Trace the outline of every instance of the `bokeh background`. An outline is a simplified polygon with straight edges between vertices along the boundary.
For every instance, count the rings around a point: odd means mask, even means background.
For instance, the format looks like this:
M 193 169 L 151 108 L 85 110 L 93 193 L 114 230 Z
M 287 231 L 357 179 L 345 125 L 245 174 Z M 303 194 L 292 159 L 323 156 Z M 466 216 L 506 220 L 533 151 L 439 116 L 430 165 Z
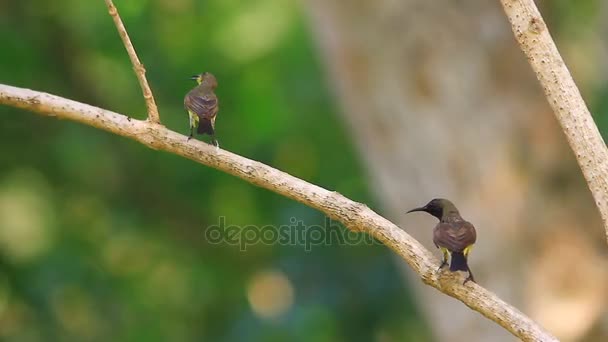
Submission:
M 189 129 L 182 96 L 195 85 L 188 77 L 206 70 L 216 74 L 221 107 L 216 128 L 221 147 L 267 164 L 366 204 L 397 222 L 430 247 L 430 217 L 405 217 L 402 212 L 438 196 L 451 197 L 480 231 L 480 242 L 472 261 L 478 281 L 525 311 L 564 340 L 598 341 L 608 336 L 606 250 L 603 231 L 583 180 L 526 62 L 515 44 L 499 5 L 480 0 L 427 2 L 422 1 L 256 0 L 115 0 L 148 76 L 164 125 L 186 135 Z M 305 226 L 323 226 L 326 218 L 318 212 L 217 171 L 92 128 L 0 106 L 0 339 L 8 341 L 461 341 L 513 340 L 511 336 L 459 303 L 421 285 L 400 259 L 378 243 L 322 244 L 307 250 L 304 244 L 255 244 L 242 251 L 238 245 L 210 242 L 205 232 L 221 220 L 234 227 L 286 226 L 299 219 Z M 145 118 L 145 106 L 131 65 L 103 1 L 69 0 L 63 2 L 0 0 L 0 83 L 44 91 L 140 118 Z M 607 36 L 608 7 L 600 1 L 543 1 L 542 11 L 603 132 L 608 130 Z

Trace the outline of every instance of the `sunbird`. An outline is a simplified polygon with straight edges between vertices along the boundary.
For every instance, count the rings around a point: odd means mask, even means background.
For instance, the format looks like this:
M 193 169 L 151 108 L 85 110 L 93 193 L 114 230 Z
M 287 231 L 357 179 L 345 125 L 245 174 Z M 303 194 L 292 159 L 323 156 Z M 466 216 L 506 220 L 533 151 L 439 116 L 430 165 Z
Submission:
M 436 247 L 440 249 L 443 255 L 443 260 L 439 268 L 440 269 L 448 264 L 448 255 L 450 258 L 450 271 L 465 271 L 469 274 L 462 285 L 469 281 L 475 282 L 473 274 L 468 265 L 468 256 L 472 247 L 476 241 L 476 231 L 473 225 L 462 218 L 459 212 L 453 203 L 446 199 L 434 199 L 424 206 L 410 210 L 407 213 L 419 211 L 424 211 L 434 216 L 440 220 L 433 230 L 433 241 Z
M 192 76 L 191 79 L 195 80 L 199 84 L 185 95 L 184 102 L 184 106 L 189 115 L 190 133 L 188 140 L 192 138 L 196 127 L 198 134 L 209 134 L 211 137 L 211 141 L 214 146 L 219 147 L 219 144 L 215 137 L 215 122 L 219 108 L 218 99 L 213 90 L 217 87 L 217 81 L 214 75 L 208 72 Z

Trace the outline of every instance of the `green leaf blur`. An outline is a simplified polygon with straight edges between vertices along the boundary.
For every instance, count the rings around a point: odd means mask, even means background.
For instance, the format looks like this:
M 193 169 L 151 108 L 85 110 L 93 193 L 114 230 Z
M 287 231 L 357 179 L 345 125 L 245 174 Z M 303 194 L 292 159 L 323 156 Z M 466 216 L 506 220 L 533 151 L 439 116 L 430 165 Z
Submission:
M 137 143 L 92 128 L 0 106 L 0 339 L 7 341 L 365 341 L 430 340 L 427 328 L 416 310 L 391 253 L 378 243 L 305 245 L 302 241 L 285 244 L 252 243 L 243 252 L 238 244 L 209 242 L 207 230 L 222 221 L 242 232 L 252 227 L 293 225 L 297 219 L 307 226 L 324 226 L 326 221 L 321 213 L 225 174 L 176 156 L 147 149 Z M 374 206 L 367 179 L 333 100 L 303 13 L 296 1 L 272 0 L 132 0 L 115 2 L 142 62 L 159 107 L 163 125 L 188 135 L 187 115 L 183 108 L 183 95 L 195 85 L 188 77 L 207 70 L 215 74 L 219 83 L 220 110 L 217 123 L 217 135 L 222 147 Z M 130 63 L 103 1 L 31 1 L 0 2 L 0 75 L 3 83 L 44 91 L 144 119 L 145 105 Z M 346 232 L 335 222 L 334 231 Z

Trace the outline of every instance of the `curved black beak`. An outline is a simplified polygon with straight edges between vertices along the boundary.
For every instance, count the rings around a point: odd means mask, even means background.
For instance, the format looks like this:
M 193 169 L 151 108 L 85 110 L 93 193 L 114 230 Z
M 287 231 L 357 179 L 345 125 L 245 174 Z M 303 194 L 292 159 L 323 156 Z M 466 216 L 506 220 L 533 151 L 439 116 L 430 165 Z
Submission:
M 427 209 L 426 206 L 422 206 L 424 207 L 415 208 L 408 211 L 405 213 L 409 213 L 418 211 L 422 211 L 426 212 Z

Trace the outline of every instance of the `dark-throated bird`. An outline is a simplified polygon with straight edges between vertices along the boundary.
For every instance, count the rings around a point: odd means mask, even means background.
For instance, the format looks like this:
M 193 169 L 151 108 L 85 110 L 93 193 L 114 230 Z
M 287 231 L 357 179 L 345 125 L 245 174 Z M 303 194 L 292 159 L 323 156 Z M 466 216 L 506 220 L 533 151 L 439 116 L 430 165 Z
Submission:
M 207 72 L 190 77 L 199 84 L 189 92 L 187 94 L 184 99 L 184 105 L 189 115 L 190 131 L 190 135 L 188 139 L 192 138 L 194 133 L 194 129 L 197 128 L 197 134 L 209 134 L 212 140 L 212 144 L 219 148 L 219 144 L 215 138 L 215 122 L 219 108 L 218 99 L 213 90 L 217 87 L 217 81 L 214 75 Z
M 446 199 L 433 199 L 429 203 L 422 207 L 413 209 L 407 212 L 424 211 L 434 216 L 440 220 L 433 230 L 433 241 L 436 247 L 442 251 L 443 259 L 440 269 L 448 264 L 448 256 L 450 256 L 450 271 L 465 271 L 469 273 L 463 284 L 470 280 L 475 282 L 473 274 L 470 269 L 467 262 L 468 256 L 473 245 L 476 241 L 476 231 L 473 225 L 462 218 L 459 212 L 453 203 Z

